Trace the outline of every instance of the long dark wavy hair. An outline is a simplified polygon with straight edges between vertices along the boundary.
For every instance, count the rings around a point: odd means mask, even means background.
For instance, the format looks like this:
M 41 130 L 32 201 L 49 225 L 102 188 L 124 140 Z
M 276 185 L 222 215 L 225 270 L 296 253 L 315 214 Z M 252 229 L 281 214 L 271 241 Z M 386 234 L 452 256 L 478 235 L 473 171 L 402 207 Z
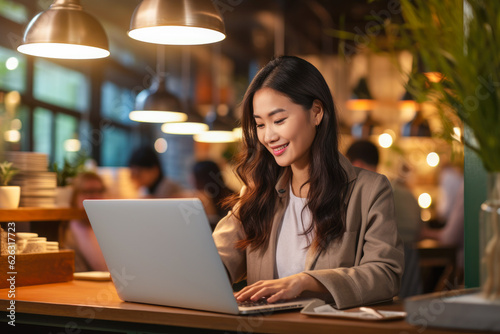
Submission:
M 258 140 L 254 116 L 253 101 L 255 93 L 261 88 L 270 88 L 287 96 L 296 104 L 301 105 L 308 113 L 316 99 L 323 105 L 324 112 L 322 120 L 317 127 L 317 131 L 310 150 L 310 154 L 309 189 L 306 203 L 312 214 L 312 223 L 306 234 L 315 231 L 315 237 L 310 245 L 321 252 L 334 240 L 342 236 L 345 229 L 345 210 L 344 201 L 347 191 L 347 176 L 339 161 L 338 142 L 338 124 L 334 102 L 328 86 L 320 72 L 310 63 L 298 57 L 282 56 L 271 61 L 258 72 L 247 90 L 242 103 L 243 111 L 241 122 L 243 133 L 243 149 L 237 159 L 236 173 L 248 189 L 243 195 L 231 197 L 227 203 L 232 206 L 237 205 L 236 216 L 242 223 L 247 237 L 236 244 L 243 249 L 250 246 L 252 250 L 264 250 L 268 243 L 278 197 L 275 186 L 279 177 L 288 167 L 280 167 L 272 155 Z

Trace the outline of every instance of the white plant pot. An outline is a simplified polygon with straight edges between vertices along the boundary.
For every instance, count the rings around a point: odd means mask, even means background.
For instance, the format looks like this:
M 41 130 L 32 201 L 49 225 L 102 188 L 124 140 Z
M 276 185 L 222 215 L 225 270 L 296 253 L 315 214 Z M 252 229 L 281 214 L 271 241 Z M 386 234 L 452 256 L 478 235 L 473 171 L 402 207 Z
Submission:
M 64 208 L 68 208 L 71 207 L 71 201 L 73 192 L 73 188 L 70 184 L 69 186 L 62 187 L 58 187 L 56 188 L 56 192 L 55 203 L 56 207 Z
M 19 207 L 20 197 L 20 186 L 0 186 L 0 209 L 15 209 Z

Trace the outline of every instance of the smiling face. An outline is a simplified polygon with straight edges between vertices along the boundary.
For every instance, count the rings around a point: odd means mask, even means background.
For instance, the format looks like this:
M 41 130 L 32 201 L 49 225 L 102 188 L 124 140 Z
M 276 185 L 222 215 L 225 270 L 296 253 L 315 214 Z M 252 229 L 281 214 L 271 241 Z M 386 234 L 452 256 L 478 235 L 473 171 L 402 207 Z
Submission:
M 309 152 L 316 133 L 316 127 L 321 121 L 323 114 L 323 110 L 320 102 L 315 100 L 310 110 L 306 110 L 300 105 L 296 104 L 288 97 L 270 88 L 262 88 L 255 93 L 253 101 L 254 116 L 256 123 L 258 139 L 271 153 L 274 157 L 277 163 L 282 167 L 289 166 L 293 168 L 303 169 L 309 165 Z

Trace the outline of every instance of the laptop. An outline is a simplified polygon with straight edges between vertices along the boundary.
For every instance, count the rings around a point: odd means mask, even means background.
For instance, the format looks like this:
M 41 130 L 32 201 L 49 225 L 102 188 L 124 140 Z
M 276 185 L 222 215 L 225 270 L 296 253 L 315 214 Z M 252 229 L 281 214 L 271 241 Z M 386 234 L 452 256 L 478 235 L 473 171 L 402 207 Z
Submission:
M 308 299 L 261 305 L 238 305 L 226 270 L 216 248 L 207 216 L 199 199 L 143 199 L 139 200 L 85 200 L 83 204 L 103 254 L 119 296 L 123 301 L 153 304 L 233 314 L 251 314 L 303 308 L 313 300 Z

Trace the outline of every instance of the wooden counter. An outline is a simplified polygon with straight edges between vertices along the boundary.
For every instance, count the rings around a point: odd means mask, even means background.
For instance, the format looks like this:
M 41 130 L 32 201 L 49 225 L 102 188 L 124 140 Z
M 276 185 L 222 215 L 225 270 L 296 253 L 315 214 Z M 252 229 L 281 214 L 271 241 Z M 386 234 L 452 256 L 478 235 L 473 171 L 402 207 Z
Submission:
M 3 226 L 10 222 L 29 222 L 30 226 L 29 231 L 37 233 L 41 236 L 47 237 L 47 240 L 52 241 L 59 241 L 62 249 L 64 246 L 64 230 L 65 230 L 63 222 L 75 219 L 86 219 L 86 214 L 83 209 L 65 208 L 42 208 L 22 207 L 15 209 L 0 209 L 0 222 Z
M 57 326 L 64 328 L 103 330 L 123 330 L 129 333 L 136 331 L 154 333 L 178 332 L 213 333 L 334 333 L 338 334 L 345 333 L 351 334 L 364 333 L 421 333 L 425 330 L 425 334 L 448 333 L 457 332 L 412 326 L 403 320 L 379 322 L 375 321 L 356 321 L 305 316 L 296 311 L 254 316 L 238 316 L 144 304 L 123 302 L 119 298 L 112 282 L 72 281 L 71 282 L 22 287 L 16 288 L 15 308 L 16 316 L 16 325 L 28 324 Z M 2 327 L 7 326 L 7 307 L 9 306 L 8 289 L 1 289 L 0 294 L 0 322 Z M 402 310 L 401 303 L 376 307 L 380 309 Z

